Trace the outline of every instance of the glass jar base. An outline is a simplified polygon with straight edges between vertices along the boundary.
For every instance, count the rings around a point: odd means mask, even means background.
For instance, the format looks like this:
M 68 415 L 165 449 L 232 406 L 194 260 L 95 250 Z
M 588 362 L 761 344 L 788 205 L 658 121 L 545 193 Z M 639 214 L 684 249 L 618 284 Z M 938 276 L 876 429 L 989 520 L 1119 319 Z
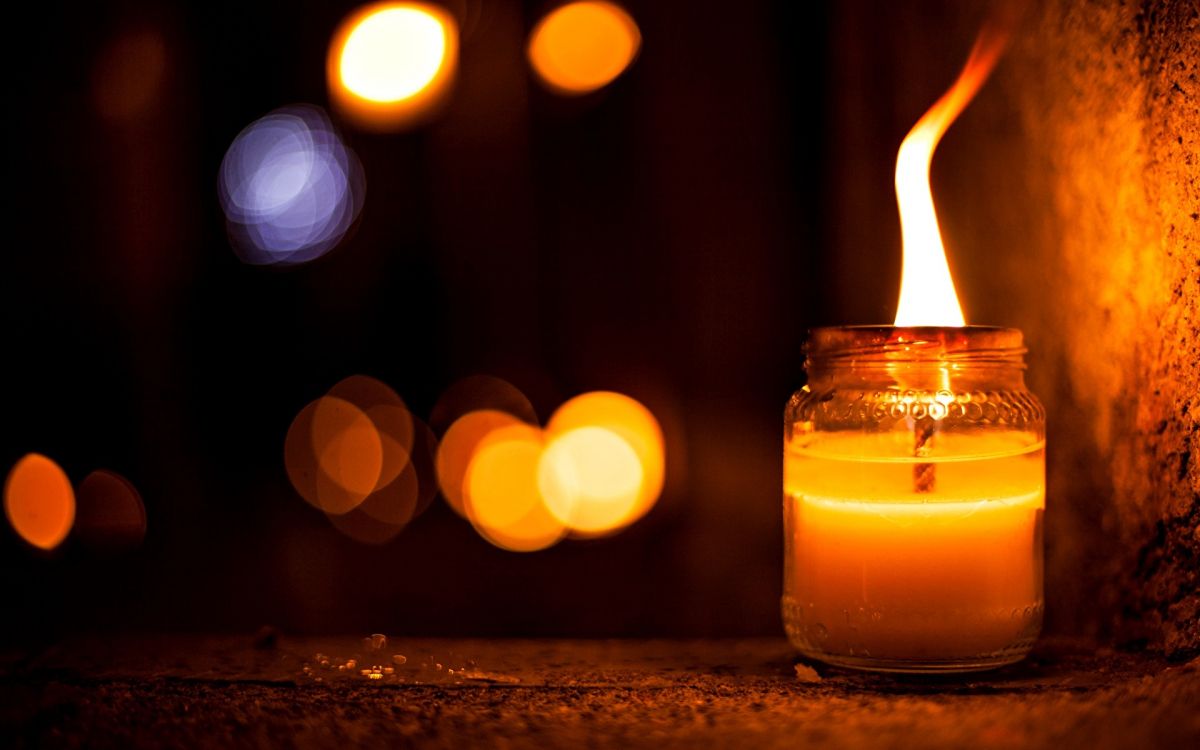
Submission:
M 808 659 L 815 660 L 830 666 L 861 671 L 922 675 L 945 675 L 986 671 L 1002 668 L 1022 661 L 1028 653 L 1028 648 L 966 659 L 934 660 L 912 660 L 882 659 L 865 656 L 832 654 L 800 648 L 801 655 Z
M 792 596 L 781 597 L 784 629 L 790 643 L 803 657 L 837 667 L 866 671 L 933 675 L 987 671 L 1020 662 L 1034 647 L 1042 626 L 1042 603 L 1038 601 L 1025 608 L 1001 608 L 999 612 L 973 611 L 970 616 L 916 617 L 911 613 L 890 612 L 888 617 L 857 619 L 844 626 L 832 626 L 837 618 L 814 616 Z

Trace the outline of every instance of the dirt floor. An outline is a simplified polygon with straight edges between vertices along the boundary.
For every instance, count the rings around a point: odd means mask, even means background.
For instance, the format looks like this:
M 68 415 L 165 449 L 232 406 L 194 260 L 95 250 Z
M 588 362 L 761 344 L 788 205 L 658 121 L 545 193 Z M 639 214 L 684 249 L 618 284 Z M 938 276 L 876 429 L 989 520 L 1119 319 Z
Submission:
M 1092 649 L 1076 642 L 1048 641 L 1021 665 L 972 676 L 915 679 L 842 672 L 797 661 L 784 641 L 577 641 L 290 639 L 266 631 L 255 638 L 78 639 L 35 654 L 7 653 L 0 662 L 0 745 L 20 747 L 338 747 L 346 745 L 448 747 L 704 746 L 957 748 L 964 747 L 1144 748 L 1200 746 L 1200 659 L 1173 664 L 1151 656 Z

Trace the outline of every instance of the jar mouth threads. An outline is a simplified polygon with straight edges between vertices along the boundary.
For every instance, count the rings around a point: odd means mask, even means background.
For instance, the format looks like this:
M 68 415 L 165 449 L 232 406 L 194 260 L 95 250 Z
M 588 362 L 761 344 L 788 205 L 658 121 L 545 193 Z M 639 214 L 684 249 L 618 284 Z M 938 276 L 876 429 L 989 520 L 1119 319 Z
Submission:
M 1022 332 L 1017 328 L 985 326 L 943 327 L 903 327 L 879 325 L 820 327 L 811 329 L 805 347 L 807 369 L 855 367 L 889 367 L 898 363 L 961 364 L 986 367 L 991 365 L 1024 368 L 1025 349 Z

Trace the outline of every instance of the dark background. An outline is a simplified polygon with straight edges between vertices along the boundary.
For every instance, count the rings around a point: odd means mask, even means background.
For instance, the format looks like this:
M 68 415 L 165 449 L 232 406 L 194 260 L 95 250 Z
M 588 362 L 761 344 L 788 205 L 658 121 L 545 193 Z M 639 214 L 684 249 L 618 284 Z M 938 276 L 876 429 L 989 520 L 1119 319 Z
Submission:
M 697 635 L 777 633 L 781 562 L 780 421 L 783 402 L 802 381 L 802 335 L 813 324 L 890 323 L 899 285 L 899 230 L 891 184 L 895 150 L 906 131 L 954 78 L 988 9 L 984 3 L 628 2 L 644 38 L 641 54 L 624 76 L 599 93 L 567 100 L 544 91 L 528 69 L 523 46 L 531 28 L 552 3 L 450 2 L 462 32 L 458 85 L 443 116 L 416 131 L 381 136 L 342 128 L 366 168 L 367 198 L 359 223 L 337 250 L 310 265 L 284 270 L 242 265 L 229 248 L 216 191 L 217 168 L 232 139 L 246 124 L 280 106 L 302 101 L 327 106 L 323 66 L 329 37 L 351 2 L 31 4 L 11 18 L 7 88 L 9 229 L 3 268 L 4 394 L 0 467 L 36 450 L 58 461 L 75 482 L 97 467 L 127 475 L 144 496 L 149 530 L 141 549 L 100 558 L 70 542 L 52 554 L 35 554 L 6 527 L 0 540 L 1 629 L 24 634 L 90 629 L 251 630 L 266 622 L 290 631 L 432 634 Z M 650 516 L 614 538 L 568 542 L 524 556 L 494 549 L 439 501 L 390 544 L 372 548 L 343 537 L 291 490 L 282 463 L 283 434 L 302 406 L 354 372 L 376 376 L 393 386 L 420 417 L 457 378 L 478 372 L 504 377 L 527 394 L 543 420 L 566 398 L 591 388 L 620 390 L 650 406 L 667 432 L 668 483 Z M 952 254 L 973 234 L 1016 231 L 987 224 L 988 185 L 973 189 L 971 143 L 1012 131 L 986 89 L 942 143 L 933 180 Z M 166 51 L 163 77 L 150 103 L 134 117 L 106 118 L 96 108 L 97 68 L 115 39 L 138 28 L 162 35 Z M 1013 324 L 985 259 L 951 258 L 970 323 Z M 955 206 L 985 205 L 966 214 L 979 224 L 955 223 Z

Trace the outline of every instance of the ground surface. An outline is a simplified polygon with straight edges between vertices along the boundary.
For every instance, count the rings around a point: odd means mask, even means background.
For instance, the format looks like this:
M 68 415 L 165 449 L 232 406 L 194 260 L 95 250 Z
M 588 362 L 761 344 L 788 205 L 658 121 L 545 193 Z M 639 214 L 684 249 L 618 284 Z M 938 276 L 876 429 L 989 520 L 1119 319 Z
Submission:
M 988 674 L 957 678 L 901 679 L 799 666 L 784 641 L 579 641 L 431 640 L 289 639 L 267 635 L 257 638 L 169 638 L 77 640 L 30 655 L 7 653 L 0 664 L 0 744 L 21 747 L 129 747 L 184 746 L 266 747 L 416 746 L 431 747 L 725 746 L 940 747 L 1200 747 L 1200 660 L 1172 664 L 1155 657 L 1096 650 L 1071 642 L 1045 642 L 1026 663 Z

